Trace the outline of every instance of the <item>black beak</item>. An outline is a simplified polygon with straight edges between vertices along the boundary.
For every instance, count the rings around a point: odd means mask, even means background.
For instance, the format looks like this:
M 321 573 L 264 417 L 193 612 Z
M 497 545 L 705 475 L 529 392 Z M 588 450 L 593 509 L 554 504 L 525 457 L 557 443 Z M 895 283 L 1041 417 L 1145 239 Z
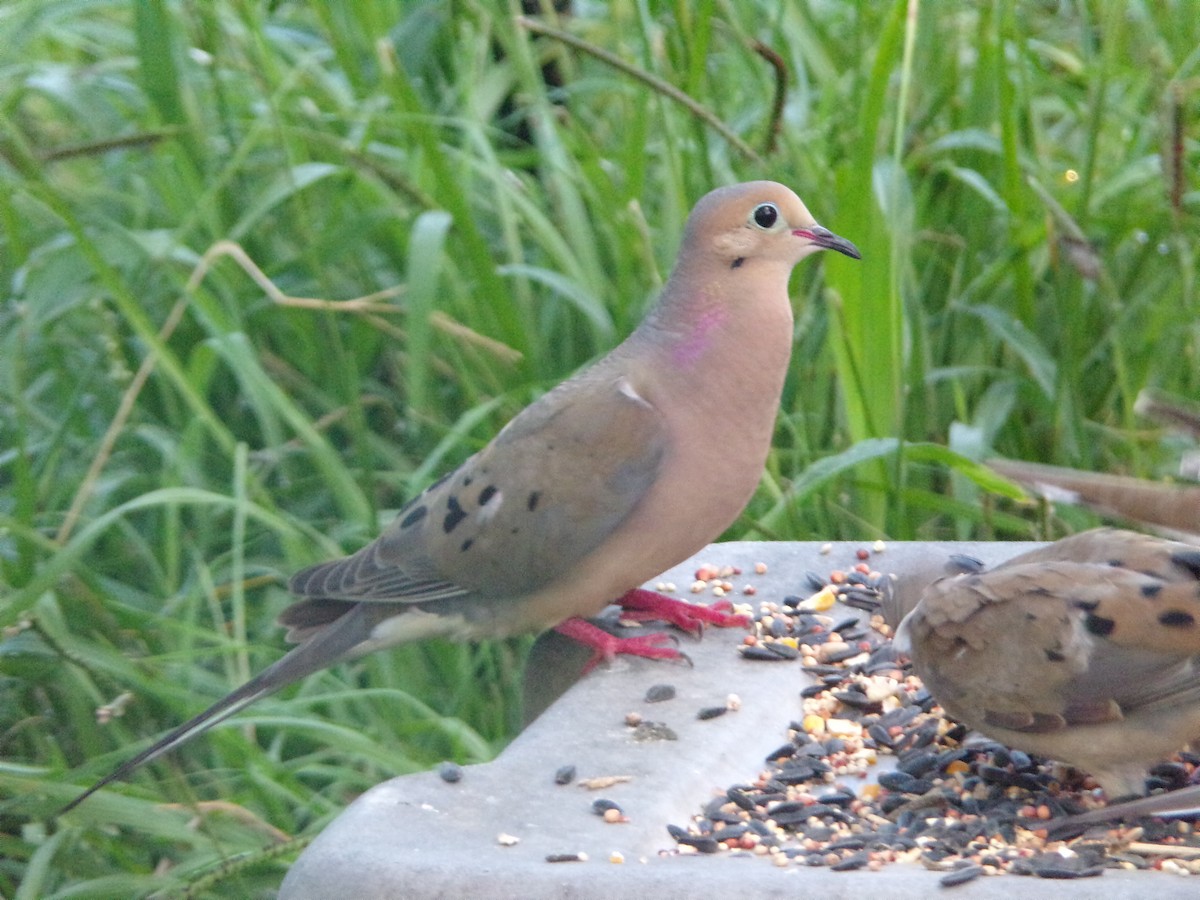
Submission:
M 798 232 L 809 236 L 813 244 L 819 247 L 836 251 L 854 259 L 861 259 L 861 254 L 852 242 L 833 233 L 824 227 L 815 224 L 809 228 Z

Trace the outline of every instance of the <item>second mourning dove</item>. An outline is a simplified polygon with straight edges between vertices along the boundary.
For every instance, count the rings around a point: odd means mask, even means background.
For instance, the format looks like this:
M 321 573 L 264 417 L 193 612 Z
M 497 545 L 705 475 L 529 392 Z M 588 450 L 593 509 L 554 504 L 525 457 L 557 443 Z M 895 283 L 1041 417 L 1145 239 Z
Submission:
M 986 465 L 1006 477 L 1022 484 L 1048 499 L 1085 506 L 1103 515 L 1125 519 L 1184 540 L 1200 532 L 1200 486 L 1160 482 L 1129 476 L 1093 472 L 1024 461 L 994 458 L 986 460 Z
M 685 626 L 732 618 L 638 589 L 639 585 L 699 551 L 735 520 L 756 488 L 769 449 L 793 340 L 793 318 L 787 286 L 798 261 L 825 248 L 859 259 L 855 245 L 820 226 L 794 192 L 777 183 L 758 181 L 713 190 L 699 201 L 689 217 L 676 264 L 655 306 L 635 331 L 609 354 L 544 395 L 509 422 L 490 444 L 406 505 L 379 538 L 351 556 L 305 569 L 290 580 L 290 590 L 300 598 L 279 619 L 299 645 L 256 677 L 122 765 L 65 808 L 279 688 L 321 669 L 386 647 L 433 637 L 476 641 L 557 627 L 609 657 L 616 653 L 679 657 L 660 634 L 620 641 L 577 617 L 596 616 L 611 602 L 621 602 L 635 617 L 662 618 Z
M 950 716 L 1004 744 L 1072 764 L 1094 775 L 1110 799 L 1143 792 L 1148 767 L 1200 737 L 1200 547 L 1115 529 L 1095 529 L 1022 554 L 988 571 L 943 577 L 929 586 L 896 630 L 897 647 L 910 655 L 915 671 Z

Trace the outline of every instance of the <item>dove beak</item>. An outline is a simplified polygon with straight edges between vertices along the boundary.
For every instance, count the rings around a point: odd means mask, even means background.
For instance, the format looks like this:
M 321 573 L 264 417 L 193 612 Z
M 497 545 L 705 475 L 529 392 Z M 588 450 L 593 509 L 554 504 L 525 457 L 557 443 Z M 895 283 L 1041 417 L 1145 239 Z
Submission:
M 806 229 L 797 229 L 792 232 L 794 236 L 806 238 L 817 247 L 836 251 L 854 259 L 861 259 L 861 254 L 852 242 L 833 233 L 824 227 L 815 224 Z

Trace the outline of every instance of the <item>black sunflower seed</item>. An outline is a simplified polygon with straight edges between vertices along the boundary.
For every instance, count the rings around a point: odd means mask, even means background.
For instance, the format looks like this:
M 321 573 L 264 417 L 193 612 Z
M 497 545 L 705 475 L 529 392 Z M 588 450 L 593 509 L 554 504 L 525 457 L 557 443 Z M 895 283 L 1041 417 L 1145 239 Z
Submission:
M 644 699 L 647 703 L 661 702 L 672 699 L 676 696 L 676 690 L 674 686 L 669 684 L 656 684 L 647 689 Z
M 983 867 L 979 865 L 967 865 L 949 872 L 939 880 L 939 884 L 944 887 L 951 887 L 967 883 L 982 875 L 984 871 Z
M 568 764 L 560 767 L 555 773 L 554 778 L 555 784 L 562 785 L 570 784 L 574 779 L 576 775 L 576 766 Z

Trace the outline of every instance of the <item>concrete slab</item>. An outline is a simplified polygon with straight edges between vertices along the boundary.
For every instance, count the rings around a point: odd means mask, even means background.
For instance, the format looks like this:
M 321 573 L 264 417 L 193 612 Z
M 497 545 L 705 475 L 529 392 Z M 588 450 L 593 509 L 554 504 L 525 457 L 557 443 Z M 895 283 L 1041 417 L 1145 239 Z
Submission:
M 710 629 L 702 641 L 680 640 L 695 667 L 625 658 L 592 672 L 552 700 L 573 679 L 586 656 L 551 640 L 531 660 L 529 680 L 535 703 L 549 706 L 494 762 L 465 768 L 461 782 L 448 785 L 434 771 L 392 779 L 361 796 L 314 841 L 293 866 L 281 887 L 281 900 L 326 900 L 331 897 L 378 898 L 608 898 L 645 892 L 659 899 L 729 896 L 735 890 L 754 897 L 793 897 L 799 892 L 829 900 L 860 897 L 925 898 L 938 890 L 939 875 L 914 865 L 891 865 L 878 872 L 834 872 L 823 868 L 775 867 L 766 859 L 731 855 L 659 856 L 676 847 L 666 830 L 667 823 L 685 826 L 714 793 L 758 775 L 765 755 L 786 740 L 788 723 L 800 713 L 799 691 L 809 680 L 795 664 L 751 662 L 737 656 L 742 631 Z M 755 585 L 759 600 L 806 592 L 803 573 L 853 565 L 858 543 L 838 543 L 824 556 L 818 543 L 737 543 L 714 545 L 662 577 L 677 584 L 684 598 L 699 560 L 743 567 L 737 583 Z M 1018 891 L 1026 898 L 1124 898 L 1197 896 L 1190 879 L 1160 873 L 1107 871 L 1102 877 L 1063 882 L 1013 876 L 978 879 L 953 890 L 972 900 L 1012 897 Z M 969 553 L 992 565 L 1035 545 L 1016 543 L 894 543 L 871 561 L 879 571 L 902 573 L 924 569 L 950 552 Z M 636 743 L 623 719 L 630 710 L 670 726 L 679 739 Z M 598 791 L 554 783 L 555 772 L 563 765 L 575 765 L 579 779 L 623 775 L 632 779 Z M 599 796 L 618 802 L 630 821 L 607 825 L 590 807 Z M 711 720 L 697 720 L 698 709 L 723 704 L 731 692 L 741 696 L 742 709 Z M 643 700 L 648 686 L 668 682 L 677 689 L 675 699 L 649 705 Z M 587 862 L 547 863 L 547 855 L 586 852 Z M 520 839 L 510 847 L 499 843 L 501 833 Z M 767 574 L 752 575 L 755 562 L 766 562 Z M 624 863 L 609 861 L 618 852 Z

